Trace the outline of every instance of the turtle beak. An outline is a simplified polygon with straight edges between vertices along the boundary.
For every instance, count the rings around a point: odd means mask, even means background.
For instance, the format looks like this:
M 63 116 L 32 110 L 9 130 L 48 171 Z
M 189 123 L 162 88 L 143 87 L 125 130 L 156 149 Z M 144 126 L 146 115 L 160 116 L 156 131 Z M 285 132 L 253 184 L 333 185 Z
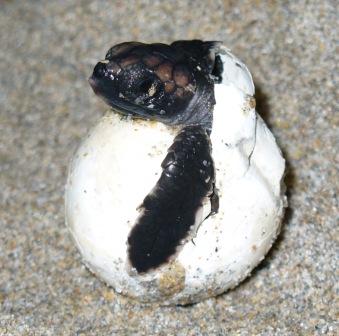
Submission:
M 147 117 L 140 107 L 136 105 L 130 103 L 114 96 L 108 94 L 108 89 L 97 76 L 93 73 L 92 77 L 89 77 L 88 81 L 91 87 L 95 94 L 99 96 L 107 104 L 118 112 L 125 115 L 132 115 L 142 117 Z M 114 90 L 111 91 L 114 92 Z
M 96 94 L 100 95 L 104 89 L 108 84 L 107 82 L 109 82 L 107 76 L 107 62 L 105 61 L 101 61 L 96 64 L 96 65 L 91 76 L 88 81 L 92 88 L 95 93 Z

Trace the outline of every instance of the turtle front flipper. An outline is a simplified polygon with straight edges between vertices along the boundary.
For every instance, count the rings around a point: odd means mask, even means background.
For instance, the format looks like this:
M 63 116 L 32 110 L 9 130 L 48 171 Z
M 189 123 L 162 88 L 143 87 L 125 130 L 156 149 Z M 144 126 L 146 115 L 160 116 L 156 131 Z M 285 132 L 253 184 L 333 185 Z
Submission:
M 162 164 L 163 172 L 155 187 L 145 198 L 141 206 L 141 213 L 128 238 L 128 253 L 131 265 L 139 273 L 143 273 L 155 268 L 169 261 L 174 255 L 183 241 L 192 238 L 190 232 L 197 228 L 205 218 L 201 218 L 201 211 L 207 199 L 211 204 L 211 212 L 215 212 L 215 201 L 217 196 L 214 192 L 215 171 L 211 154 L 211 146 L 209 136 L 204 128 L 197 126 L 187 126 L 176 136 Z

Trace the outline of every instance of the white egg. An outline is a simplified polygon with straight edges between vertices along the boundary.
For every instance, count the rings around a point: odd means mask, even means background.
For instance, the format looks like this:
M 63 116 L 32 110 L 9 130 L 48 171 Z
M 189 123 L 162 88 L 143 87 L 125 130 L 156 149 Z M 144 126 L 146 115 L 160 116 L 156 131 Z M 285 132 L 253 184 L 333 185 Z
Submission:
M 221 84 L 215 84 L 216 103 L 213 114 L 213 125 L 211 137 L 213 158 L 216 171 L 216 185 L 219 196 L 219 212 L 203 220 L 210 210 L 210 205 L 206 204 L 201 215 L 201 221 L 192 234 L 192 239 L 186 240 L 171 261 L 153 270 L 139 274 L 130 266 L 127 250 L 127 238 L 139 215 L 138 207 L 156 184 L 162 172 L 161 164 L 178 130 L 158 122 L 134 120 L 109 111 L 90 132 L 87 138 L 82 142 L 71 163 L 66 189 L 66 222 L 86 265 L 94 273 L 118 292 L 145 302 L 158 302 L 163 305 L 192 303 L 224 292 L 240 283 L 264 257 L 272 245 L 280 230 L 286 200 L 283 181 L 285 162 L 272 134 L 255 110 L 254 87 L 251 76 L 245 65 L 223 47 L 218 52 L 224 65 Z

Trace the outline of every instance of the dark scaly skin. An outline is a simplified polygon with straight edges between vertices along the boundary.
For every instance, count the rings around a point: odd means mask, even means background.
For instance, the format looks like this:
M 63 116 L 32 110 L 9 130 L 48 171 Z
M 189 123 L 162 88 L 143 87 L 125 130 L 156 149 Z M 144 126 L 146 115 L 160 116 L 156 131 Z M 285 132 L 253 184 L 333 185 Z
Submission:
M 218 199 L 215 189 L 215 175 L 209 135 L 212 127 L 214 100 L 214 84 L 219 79 L 214 73 L 216 66 L 220 66 L 214 52 L 216 42 L 195 41 L 176 41 L 170 45 L 160 44 L 145 44 L 137 42 L 129 42 L 116 45 L 107 52 L 106 59 L 95 66 L 90 82 L 93 89 L 107 103 L 121 113 L 135 117 L 159 121 L 167 125 L 181 125 L 182 129 L 175 138 L 162 164 L 163 172 L 155 187 L 145 198 L 140 208 L 141 214 L 130 233 L 128 240 L 128 253 L 131 265 L 140 273 L 150 271 L 169 261 L 175 254 L 183 239 L 187 238 L 190 231 L 195 224 L 197 212 L 202 208 L 204 199 L 210 198 L 212 215 L 218 211 Z

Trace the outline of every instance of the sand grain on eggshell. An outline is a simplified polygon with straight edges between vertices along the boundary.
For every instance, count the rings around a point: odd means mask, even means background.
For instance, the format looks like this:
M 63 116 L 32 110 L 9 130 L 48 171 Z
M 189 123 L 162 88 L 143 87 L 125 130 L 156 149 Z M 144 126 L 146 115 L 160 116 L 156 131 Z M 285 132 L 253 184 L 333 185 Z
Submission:
M 156 1 L 106 2 L 69 1 L 62 4 L 54 1 L 44 2 L 2 1 L 0 15 L 1 39 L 0 142 L 0 266 L 0 335 L 168 335 L 179 329 L 179 335 L 334 335 L 338 333 L 336 300 L 338 257 L 335 234 L 338 222 L 337 139 L 338 116 L 336 112 L 336 66 L 339 60 L 336 52 L 337 24 L 335 1 L 258 2 L 244 1 L 238 3 L 217 1 L 173 2 Z M 126 40 L 163 41 L 195 37 L 224 41 L 250 68 L 256 83 L 257 95 L 257 109 L 269 124 L 288 160 L 289 168 L 286 180 L 289 192 L 290 209 L 287 213 L 281 236 L 268 257 L 245 283 L 229 293 L 193 306 L 164 308 L 143 305 L 117 295 L 85 269 L 64 224 L 63 191 L 69 160 L 80 140 L 106 109 L 92 93 L 86 81 L 96 61 L 102 57 L 109 46 Z

